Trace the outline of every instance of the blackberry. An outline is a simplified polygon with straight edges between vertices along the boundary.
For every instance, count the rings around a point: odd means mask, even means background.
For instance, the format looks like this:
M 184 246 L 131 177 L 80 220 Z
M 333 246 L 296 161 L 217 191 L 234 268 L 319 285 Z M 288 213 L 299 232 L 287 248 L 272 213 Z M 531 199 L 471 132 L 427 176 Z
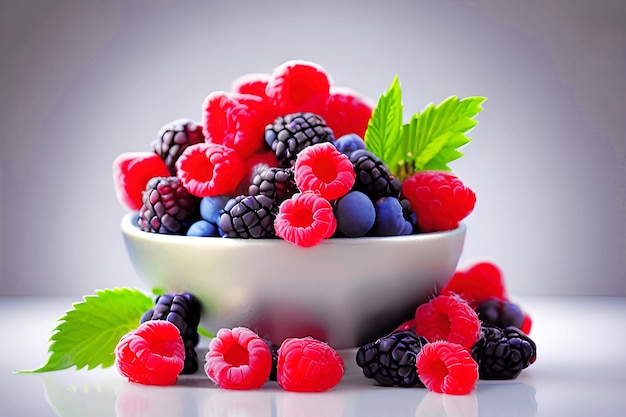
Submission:
M 364 149 L 360 149 L 352 152 L 349 157 L 353 165 L 356 176 L 356 181 L 353 189 L 364 192 L 374 201 L 382 197 L 392 197 L 399 198 L 402 184 L 399 178 L 392 175 L 389 169 L 379 157 L 370 151 Z
M 230 199 L 225 205 L 219 220 L 219 227 L 224 237 L 254 238 L 265 238 L 274 236 L 274 220 L 277 209 L 274 200 L 266 196 L 262 195 L 251 196 L 247 195 L 243 195 Z
M 298 112 L 289 114 L 276 118 L 272 124 L 268 124 L 265 129 L 265 141 L 275 154 L 279 165 L 284 168 L 292 166 L 295 161 L 297 154 L 306 147 L 315 144 L 325 142 L 334 142 L 334 133 L 327 125 L 323 118 L 314 113 L 308 112 Z
M 511 326 L 503 328 L 483 323 L 479 340 L 475 343 L 471 350 L 472 356 L 479 366 L 479 378 L 487 380 L 502 380 L 515 379 L 522 371 L 536 360 L 536 344 L 518 328 Z
M 169 170 L 171 175 L 176 175 L 176 162 L 178 158 L 189 145 L 204 142 L 204 136 L 202 132 L 202 127 L 189 119 L 177 119 L 161 127 L 157 135 L 157 139 L 152 142 L 152 147 L 157 155 L 164 161 Z
M 185 358 L 184 367 L 180 374 L 190 374 L 195 373 L 198 369 L 198 357 L 195 348 L 199 342 L 199 335 L 197 330 L 199 323 L 201 310 L 201 306 L 198 300 L 192 295 L 188 293 L 169 293 L 157 296 L 155 300 L 155 304 L 153 308 L 145 312 L 141 318 L 140 323 L 150 320 L 166 320 L 176 325 L 179 330 L 185 346 Z
M 476 311 L 480 320 L 484 323 L 492 324 L 498 327 L 503 328 L 510 326 L 521 328 L 524 322 L 524 314 L 519 306 L 509 301 L 496 298 L 491 298 L 481 302 L 476 308 Z
M 287 168 L 269 167 L 255 175 L 250 186 L 248 191 L 250 195 L 264 195 L 274 200 L 278 204 L 298 191 L 295 181 L 293 168 Z
M 398 386 L 402 387 L 423 386 L 416 372 L 416 357 L 427 342 L 425 338 L 409 330 L 404 331 L 397 331 L 359 348 L 356 357 L 357 365 L 362 368 L 364 375 L 368 378 L 376 380 L 381 386 Z
M 185 234 L 190 224 L 197 220 L 200 198 L 191 195 L 176 176 L 169 177 L 154 177 L 148 181 L 146 188 L 142 195 L 143 204 L 139 212 L 138 224 L 141 230 L 148 232 L 166 234 Z

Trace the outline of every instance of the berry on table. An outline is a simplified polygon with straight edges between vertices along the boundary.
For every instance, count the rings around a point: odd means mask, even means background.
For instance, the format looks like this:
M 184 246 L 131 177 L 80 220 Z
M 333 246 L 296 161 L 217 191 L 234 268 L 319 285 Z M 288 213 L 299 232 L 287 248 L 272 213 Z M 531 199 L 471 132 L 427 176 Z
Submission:
M 162 126 L 158 132 L 156 140 L 152 142 L 152 146 L 156 154 L 164 161 L 168 168 L 171 175 L 176 175 L 176 162 L 178 158 L 187 147 L 191 145 L 204 142 L 204 136 L 202 131 L 202 127 L 190 119 L 178 119 Z
M 423 346 L 427 343 L 426 339 L 410 330 L 396 331 L 373 342 L 366 344 L 358 349 L 356 357 L 356 363 L 362 370 L 364 375 L 368 378 L 376 380 L 381 386 L 398 386 L 402 387 L 423 386 L 416 373 L 416 359 Z
M 469 350 L 479 338 L 480 334 L 480 322 L 477 314 L 465 300 L 456 295 L 440 295 L 421 305 L 416 310 L 415 317 L 416 333 L 425 337 L 430 343 L 439 340 L 444 340 L 458 344 Z
M 525 317 L 520 307 L 516 304 L 508 300 L 504 300 L 496 298 L 491 298 L 481 302 L 475 309 L 482 323 L 492 324 L 498 327 L 503 328 L 510 326 L 521 328 L 524 324 Z
M 147 232 L 166 234 L 185 234 L 189 225 L 197 219 L 199 199 L 188 192 L 178 177 L 154 177 L 149 181 L 143 194 L 143 204 L 139 211 L 138 224 L 140 229 Z
M 337 223 L 337 229 L 344 235 L 350 237 L 357 237 L 364 236 L 370 231 L 376 220 L 376 211 L 372 202 L 365 194 L 359 191 L 351 191 L 337 200 L 334 204 L 334 213 Z
M 326 343 L 313 338 L 289 338 L 282 342 L 278 350 L 277 375 L 277 380 L 280 386 L 287 391 L 304 392 L 321 392 L 331 389 L 339 383 L 344 373 L 344 362 L 335 350 Z
M 224 207 L 220 218 L 219 227 L 224 237 L 235 237 L 249 239 L 254 239 L 265 238 L 274 236 L 274 221 L 276 214 L 276 207 L 274 201 L 268 197 L 263 195 L 251 196 L 241 195 L 229 200 Z
M 296 193 L 289 199 L 282 202 L 280 206 L 274 222 L 275 234 L 279 237 L 295 245 L 303 247 L 309 247 L 317 245 L 323 240 L 331 237 L 334 233 L 337 227 L 337 223 L 331 203 L 316 193 L 310 192 Z
M 499 267 L 492 262 L 484 261 L 475 264 L 465 270 L 457 270 L 442 289 L 441 294 L 455 293 L 465 299 L 472 307 L 476 308 L 481 302 L 491 298 L 502 299 L 507 299 L 502 271 Z
M 462 395 L 467 394 L 473 390 L 478 377 L 478 365 L 467 350 L 458 344 L 445 341 L 436 341 L 424 345 L 417 357 L 416 364 L 417 374 L 424 385 L 431 391 L 446 394 Z
M 315 192 L 330 201 L 334 200 L 346 194 L 353 187 L 355 180 L 355 173 L 352 164 L 347 156 L 338 151 L 332 143 L 326 142 L 309 146 L 303 149 L 298 155 L 295 161 L 294 170 L 295 181 L 298 188 L 301 192 L 311 191 Z
M 159 320 L 155 321 L 150 320 L 138 326 L 138 328 L 128 333 L 121 338 L 114 350 L 118 371 L 132 382 L 148 385 L 174 385 L 184 366 L 185 350 L 183 340 L 177 327 L 171 322 Z
M 402 183 L 402 194 L 410 201 L 412 210 L 416 213 L 419 232 L 431 232 L 451 230 L 458 227 L 458 223 L 466 217 L 473 211 L 476 200 L 475 194 L 469 187 L 465 186 L 459 178 L 449 172 L 439 171 L 420 171 L 407 178 Z
M 272 355 L 268 344 L 253 331 L 243 327 L 236 327 L 232 329 L 223 328 L 218 331 L 216 335 L 209 343 L 209 349 L 206 355 L 205 370 L 208 377 L 220 387 L 225 389 L 244 390 L 260 388 L 268 380 L 272 367 Z
M 169 169 L 165 163 L 158 155 L 153 152 L 128 152 L 120 154 L 116 157 L 113 163 L 113 177 L 116 194 L 118 200 L 127 210 L 136 211 L 140 209 L 143 203 L 142 198 L 143 193 L 149 180 L 154 177 L 166 177 L 170 175 Z

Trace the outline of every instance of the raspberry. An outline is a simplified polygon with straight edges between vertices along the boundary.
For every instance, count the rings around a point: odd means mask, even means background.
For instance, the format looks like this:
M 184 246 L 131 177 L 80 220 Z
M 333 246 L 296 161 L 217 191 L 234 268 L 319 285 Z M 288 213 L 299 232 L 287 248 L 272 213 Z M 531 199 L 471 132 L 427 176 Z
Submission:
M 195 373 L 198 368 L 197 354 L 195 348 L 199 341 L 199 335 L 197 331 L 200 318 L 200 313 L 201 307 L 199 301 L 192 295 L 188 293 L 170 293 L 160 295 L 156 297 L 154 307 L 146 312 L 141 319 L 141 323 L 151 320 L 165 320 L 174 324 L 178 328 L 185 347 L 185 359 L 182 374 L 188 374 Z
M 352 187 L 355 181 L 355 174 L 351 163 L 347 156 L 338 151 L 335 146 L 331 143 L 326 142 L 313 145 L 305 148 L 297 156 L 294 167 L 295 182 L 301 192 L 310 191 L 315 192 L 330 201 L 334 200 L 346 194 Z
M 479 379 L 502 380 L 514 379 L 526 368 L 536 360 L 536 345 L 528 336 L 515 327 L 511 326 L 504 328 L 486 324 L 482 324 L 480 340 L 471 348 L 471 354 L 478 364 L 479 368 Z
M 253 238 L 251 239 L 265 238 L 274 236 L 274 223 L 276 208 L 273 200 L 268 197 L 262 195 L 252 196 L 241 195 L 228 201 L 224 207 L 223 212 L 220 217 L 219 227 L 224 237 Z
M 268 379 L 272 368 L 272 354 L 267 343 L 251 330 L 243 327 L 236 327 L 232 329 L 223 328 L 219 330 L 216 335 L 209 343 L 209 349 L 206 355 L 205 370 L 208 377 L 220 387 L 226 389 L 243 390 L 260 388 Z
M 359 191 L 350 191 L 344 196 L 338 199 L 334 205 L 334 214 L 337 221 L 337 229 L 346 236 L 351 237 L 359 237 L 364 236 L 370 231 L 376 220 L 376 212 L 372 201 L 363 193 Z
M 202 126 L 198 125 L 193 121 L 189 119 L 179 119 L 162 126 L 158 133 L 157 138 L 152 144 L 155 153 L 164 161 L 168 168 L 171 175 L 176 175 L 176 168 L 175 164 L 178 158 L 186 148 L 190 145 L 204 142 L 204 136 L 202 132 Z
M 286 200 L 280 205 L 278 213 L 274 222 L 275 234 L 279 237 L 293 244 L 303 247 L 308 247 L 315 246 L 323 240 L 332 236 L 336 229 L 337 223 L 333 213 L 333 208 L 329 201 L 318 195 L 312 192 L 307 192 L 303 193 L 296 193 L 291 198 Z
M 412 330 L 394 332 L 373 342 L 360 347 L 356 355 L 356 362 L 367 378 L 375 379 L 380 385 L 408 387 L 423 385 L 416 374 L 416 357 L 428 340 L 418 335 Z
M 143 203 L 142 198 L 142 194 L 149 180 L 154 177 L 165 177 L 170 175 L 168 168 L 161 158 L 153 152 L 129 152 L 118 155 L 113 163 L 113 179 L 117 197 L 122 206 L 131 211 L 136 211 L 140 209 Z
M 248 192 L 251 195 L 264 195 L 272 199 L 278 204 L 291 196 L 298 191 L 295 181 L 293 168 L 288 168 L 268 167 L 255 175 L 249 187 Z
M 477 263 L 464 271 L 456 271 L 454 274 L 442 289 L 440 294 L 445 294 L 456 293 L 466 300 L 475 309 L 481 302 L 491 298 L 507 300 L 502 272 L 498 266 L 491 262 L 486 261 Z
M 225 195 L 232 192 L 245 175 L 245 165 L 236 152 L 222 145 L 210 143 L 202 143 L 188 147 L 179 158 L 177 162 L 177 175 L 191 194 L 201 197 Z
M 171 385 L 175 384 L 178 376 L 184 367 L 185 349 L 179 330 L 174 324 L 167 321 L 157 320 L 159 321 L 148 321 L 139 325 L 137 329 L 133 330 L 122 337 L 115 348 L 116 365 L 120 373 L 132 382 L 149 385 Z
M 470 393 L 473 389 L 478 378 L 478 365 L 467 350 L 460 345 L 446 341 L 436 341 L 423 346 L 417 357 L 416 363 L 417 373 L 423 384 L 430 390 L 438 393 L 462 395 Z
M 203 131 L 207 142 L 223 145 L 236 151 L 243 160 L 263 147 L 263 134 L 265 126 L 275 118 L 270 115 L 266 102 L 260 97 L 248 94 L 230 93 L 217 91 L 208 95 L 203 104 L 203 120 L 204 126 Z
M 316 63 L 299 60 L 290 60 L 275 68 L 271 75 L 266 87 L 266 93 L 273 106 L 277 108 L 281 114 L 285 114 L 304 111 L 309 112 L 318 112 L 323 109 L 328 98 L 331 81 L 323 68 Z
M 473 211 L 476 199 L 474 192 L 463 184 L 460 179 L 451 173 L 440 171 L 420 171 L 405 179 L 402 183 L 402 193 L 410 201 L 412 209 L 417 214 L 417 224 L 420 232 L 430 232 L 450 230 L 457 228 L 459 222 Z
M 344 373 L 344 362 L 335 350 L 326 343 L 312 338 L 290 338 L 285 340 L 278 349 L 277 380 L 280 386 L 287 391 L 306 392 L 319 392 L 329 390 L 339 383 Z
M 352 133 L 364 138 L 364 136 L 375 105 L 371 101 L 353 90 L 343 87 L 331 87 L 329 96 L 323 109 L 320 114 L 326 121 L 337 137 Z
M 353 165 L 356 176 L 354 189 L 361 191 L 368 195 L 374 202 L 382 197 L 399 197 L 402 185 L 400 180 L 392 175 L 389 169 L 379 157 L 373 153 L 362 148 L 351 153 L 349 157 Z
M 242 94 L 251 94 L 266 99 L 267 97 L 265 90 L 271 75 L 267 73 L 250 73 L 239 77 L 234 80 L 231 87 L 231 92 Z
M 415 317 L 416 333 L 425 337 L 428 341 L 433 342 L 439 340 L 444 340 L 458 344 L 469 350 L 478 339 L 480 332 L 480 323 L 477 314 L 465 300 L 456 295 L 439 295 L 428 302 L 421 305 L 416 309 Z
M 309 146 L 319 143 L 334 141 L 334 135 L 323 119 L 316 114 L 308 112 L 303 113 L 299 112 L 288 114 L 284 116 L 277 117 L 272 124 L 268 124 L 265 129 L 265 142 L 275 154 L 280 167 L 290 167 L 294 163 L 299 152 Z
M 189 225 L 197 219 L 199 199 L 188 192 L 178 177 L 154 177 L 149 181 L 143 194 L 143 204 L 139 212 L 138 224 L 141 230 L 148 232 L 164 234 L 185 234 Z

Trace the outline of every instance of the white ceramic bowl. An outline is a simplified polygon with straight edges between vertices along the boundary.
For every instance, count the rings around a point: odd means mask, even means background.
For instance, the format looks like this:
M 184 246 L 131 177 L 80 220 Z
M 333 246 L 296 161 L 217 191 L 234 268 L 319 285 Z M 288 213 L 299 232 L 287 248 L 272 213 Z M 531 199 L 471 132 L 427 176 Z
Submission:
M 136 225 L 137 214 L 129 213 L 123 219 L 121 225 L 126 246 L 133 265 L 140 277 L 151 286 L 161 288 L 169 292 L 189 292 L 197 296 L 203 305 L 201 325 L 213 333 L 222 327 L 247 326 L 278 345 L 285 338 L 310 336 L 326 341 L 337 350 L 359 346 L 384 335 L 412 316 L 417 306 L 425 301 L 452 276 L 462 252 L 466 230 L 464 223 L 452 231 L 394 237 L 332 238 L 310 248 L 301 248 L 279 239 L 253 240 L 162 235 L 143 232 Z

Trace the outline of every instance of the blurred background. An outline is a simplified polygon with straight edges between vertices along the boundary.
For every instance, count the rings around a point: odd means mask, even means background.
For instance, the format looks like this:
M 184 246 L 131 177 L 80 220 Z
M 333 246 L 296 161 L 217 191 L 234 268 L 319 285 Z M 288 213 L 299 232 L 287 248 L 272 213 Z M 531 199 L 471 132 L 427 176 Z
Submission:
M 626 295 L 626 2 L 619 0 L 501 0 L 273 1 L 237 0 L 213 1 L 171 0 L 85 1 L 3 0 L 0 4 L 0 295 L 53 294 L 79 296 L 115 286 L 145 287 L 134 272 L 125 252 L 119 223 L 125 212 L 114 194 L 111 165 L 118 153 L 148 150 L 161 125 L 184 116 L 199 120 L 201 102 L 211 91 L 228 89 L 237 76 L 253 72 L 267 72 L 289 59 L 306 59 L 324 66 L 336 85 L 350 87 L 375 100 L 398 73 L 403 88 L 406 118 L 431 102 L 437 103 L 451 95 L 488 97 L 463 157 L 450 166 L 479 197 L 474 212 L 467 218 L 468 232 L 460 267 L 488 257 L 501 267 L 512 295 Z

